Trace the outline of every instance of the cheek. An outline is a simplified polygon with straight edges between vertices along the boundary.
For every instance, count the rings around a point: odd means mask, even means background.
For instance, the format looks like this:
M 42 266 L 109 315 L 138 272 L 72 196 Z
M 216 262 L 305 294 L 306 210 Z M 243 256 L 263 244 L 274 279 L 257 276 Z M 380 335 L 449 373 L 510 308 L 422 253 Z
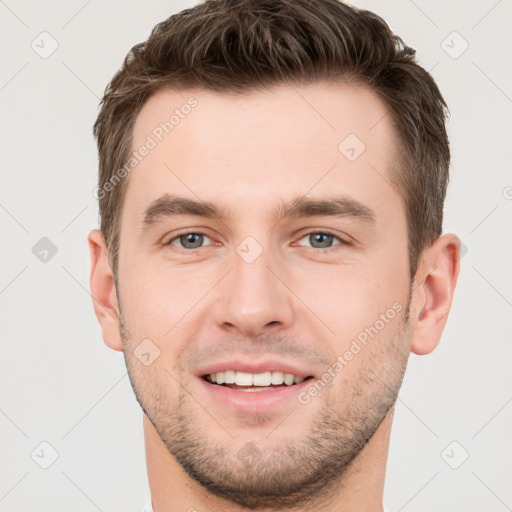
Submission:
M 123 274 L 120 268 L 121 297 L 123 312 L 130 321 L 157 327 L 172 322 L 175 317 L 179 317 L 188 302 L 187 296 L 193 296 L 193 285 L 182 278 L 179 273 L 173 272 L 163 268 L 154 268 L 143 261 L 125 264 Z
M 164 415 L 163 407 L 173 410 L 178 404 L 180 391 L 180 384 L 182 380 L 180 359 L 190 335 L 187 331 L 187 323 L 182 319 L 186 313 L 183 296 L 177 293 L 170 285 L 173 280 L 169 278 L 164 279 L 160 273 L 155 275 L 142 271 L 138 274 L 134 269 L 122 282 L 121 295 L 123 319 L 129 338 L 124 351 L 128 366 L 131 370 L 131 378 L 138 390 L 138 395 L 144 402 L 145 408 L 155 414 L 157 408 Z
M 141 265 L 132 265 L 130 272 L 120 277 L 122 310 L 124 322 L 129 332 L 132 351 L 144 340 L 150 340 L 149 349 L 158 352 L 158 358 L 154 363 L 159 367 L 164 366 L 177 378 L 181 378 L 178 373 L 181 367 L 180 359 L 190 346 L 190 340 L 195 337 L 198 326 L 206 321 L 204 304 L 208 301 L 201 300 L 211 286 L 210 281 L 198 275 L 164 268 L 151 268 Z M 164 373 L 161 378 L 170 377 Z
M 387 255 L 388 261 L 380 260 L 376 265 L 366 265 L 360 268 L 344 266 L 318 266 L 314 274 L 302 275 L 292 287 L 297 295 L 310 310 L 311 318 L 317 317 L 336 337 L 341 349 L 367 327 L 374 325 L 386 313 L 394 319 L 398 309 L 405 312 L 409 283 L 407 269 L 397 256 L 394 261 Z
M 139 402 L 150 417 L 158 422 L 163 418 L 168 418 L 175 414 L 180 402 L 180 394 L 182 391 L 180 384 L 180 377 L 174 366 L 167 362 L 165 351 L 150 364 L 142 363 L 134 350 L 126 354 L 126 362 L 131 383 Z

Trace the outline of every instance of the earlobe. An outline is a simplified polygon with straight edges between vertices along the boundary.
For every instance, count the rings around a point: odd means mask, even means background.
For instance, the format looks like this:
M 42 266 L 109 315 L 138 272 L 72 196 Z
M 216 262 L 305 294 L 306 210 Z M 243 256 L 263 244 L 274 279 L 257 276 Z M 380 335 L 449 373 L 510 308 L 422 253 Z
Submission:
M 413 353 L 423 355 L 432 352 L 438 345 L 448 317 L 459 272 L 460 264 L 460 240 L 456 235 L 446 234 L 439 237 L 432 246 L 425 250 L 417 274 L 420 278 L 420 283 L 415 285 L 411 302 L 411 320 L 413 337 L 411 347 Z
M 90 272 L 90 287 L 94 310 L 101 327 L 103 339 L 107 346 L 118 351 L 122 351 L 122 340 L 119 327 L 119 308 L 117 300 L 114 278 L 110 266 L 108 258 L 108 251 L 103 234 L 98 230 L 92 230 L 88 236 L 88 241 L 91 265 Z

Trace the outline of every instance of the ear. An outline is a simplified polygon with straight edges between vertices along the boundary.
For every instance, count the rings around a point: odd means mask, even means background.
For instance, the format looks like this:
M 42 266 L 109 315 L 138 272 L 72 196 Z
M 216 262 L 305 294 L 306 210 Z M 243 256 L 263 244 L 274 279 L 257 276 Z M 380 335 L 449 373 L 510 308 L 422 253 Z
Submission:
M 459 272 L 460 264 L 460 240 L 455 234 L 446 234 L 439 237 L 432 245 L 423 252 L 416 276 L 412 291 L 410 316 L 412 331 L 412 340 L 411 349 L 413 353 L 423 355 L 432 352 L 438 345 L 448 317 Z
M 90 254 L 91 263 L 90 276 L 90 286 L 94 310 L 101 327 L 103 339 L 107 346 L 114 350 L 122 351 L 122 340 L 119 327 L 119 307 L 116 294 L 114 278 L 109 264 L 108 251 L 104 237 L 101 231 L 97 230 L 92 230 L 88 236 L 88 243 Z

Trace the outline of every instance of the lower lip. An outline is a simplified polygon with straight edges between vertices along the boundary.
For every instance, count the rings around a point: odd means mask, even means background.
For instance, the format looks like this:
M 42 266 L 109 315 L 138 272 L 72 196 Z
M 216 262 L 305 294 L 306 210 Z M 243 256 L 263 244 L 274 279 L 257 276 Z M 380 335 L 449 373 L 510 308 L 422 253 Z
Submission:
M 283 404 L 295 401 L 299 404 L 298 395 L 305 388 L 314 382 L 315 378 L 310 378 L 294 385 L 275 388 L 270 390 L 249 392 L 232 389 L 221 385 L 212 384 L 201 378 L 199 378 L 202 384 L 211 395 L 215 401 L 219 402 L 228 407 L 243 412 L 251 413 L 269 410 Z

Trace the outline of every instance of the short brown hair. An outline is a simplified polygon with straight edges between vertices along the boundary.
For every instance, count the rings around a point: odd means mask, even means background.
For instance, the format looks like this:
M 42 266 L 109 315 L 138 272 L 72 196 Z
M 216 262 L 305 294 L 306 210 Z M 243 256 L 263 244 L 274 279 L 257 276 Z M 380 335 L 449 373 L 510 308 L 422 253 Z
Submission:
M 117 186 L 108 186 L 118 169 L 123 168 L 129 156 L 135 119 L 148 98 L 161 88 L 184 89 L 197 87 L 217 92 L 244 94 L 277 85 L 308 84 L 323 81 L 344 81 L 368 86 L 387 105 L 400 145 L 396 155 L 399 171 L 392 173 L 392 182 L 405 202 L 408 230 L 410 277 L 414 277 L 421 252 L 442 233 L 443 207 L 448 179 L 450 156 L 449 144 L 445 126 L 447 110 L 445 102 L 432 76 L 415 61 L 415 51 L 404 44 L 377 14 L 347 5 L 336 0 L 206 0 L 205 2 L 174 15 L 154 27 L 147 41 L 133 46 L 122 65 L 106 88 L 94 129 L 99 155 L 99 204 L 101 227 L 108 247 L 112 269 L 116 276 L 119 247 L 119 224 L 128 177 L 124 175 Z

